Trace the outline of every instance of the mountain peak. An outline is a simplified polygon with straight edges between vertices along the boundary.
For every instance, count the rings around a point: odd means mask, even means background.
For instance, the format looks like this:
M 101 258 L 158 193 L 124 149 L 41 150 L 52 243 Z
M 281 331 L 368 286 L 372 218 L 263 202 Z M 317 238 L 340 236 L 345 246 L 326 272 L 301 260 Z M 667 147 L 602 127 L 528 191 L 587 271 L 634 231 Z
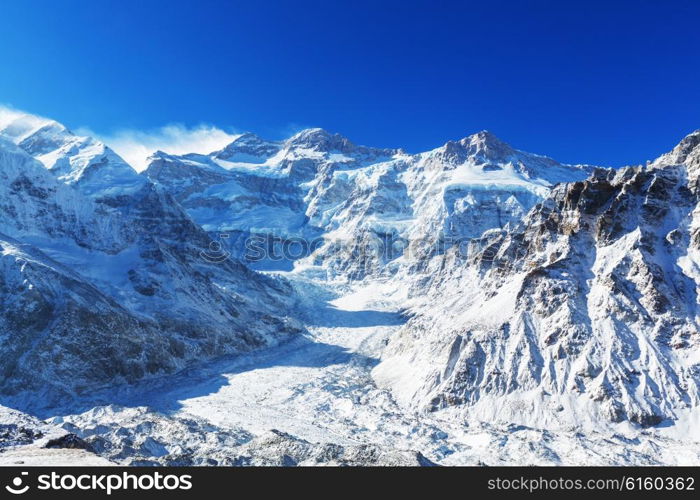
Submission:
M 240 161 L 256 163 L 262 162 L 268 158 L 275 155 L 281 148 L 280 144 L 276 142 L 266 140 L 251 132 L 246 132 L 234 138 L 234 140 L 221 150 L 211 153 L 215 158 L 227 161 Z
M 681 140 L 677 147 L 673 150 L 678 150 L 682 154 L 687 157 L 691 153 L 700 147 L 700 129 L 698 129 L 689 134 Z
M 0 135 L 11 141 L 24 151 L 39 161 L 61 181 L 68 184 L 74 184 L 86 195 L 96 198 L 134 191 L 142 187 L 144 179 L 116 153 L 100 141 L 91 137 L 76 135 L 63 125 L 51 119 L 11 110 L 0 110 Z
M 159 159 L 165 159 L 173 157 L 174 156 L 159 149 L 150 154 L 147 159 L 148 162 Z
M 473 158 L 480 163 L 488 163 L 505 161 L 517 152 L 512 147 L 487 130 L 483 130 L 455 141 L 449 141 L 435 151 L 446 160 L 450 163 L 455 164 L 464 163 L 469 158 Z
M 331 150 L 346 151 L 356 147 L 346 138 L 337 133 L 333 134 L 321 128 L 308 128 L 294 135 L 286 141 L 288 146 L 305 147 L 321 151 L 329 151 Z
M 11 110 L 0 110 L 0 133 L 17 144 L 19 144 L 31 136 L 42 135 L 42 136 L 53 135 L 53 136 L 72 133 L 65 126 L 53 120 L 30 114 Z
M 485 129 L 471 135 L 467 138 L 488 142 L 496 142 L 500 143 L 504 141 L 502 141 L 494 134 L 490 131 Z
M 297 133 L 292 136 L 289 140 L 298 140 L 315 138 L 326 137 L 330 137 L 332 134 L 322 128 L 318 127 L 314 127 L 310 128 L 304 129 Z
M 700 128 L 685 136 L 671 151 L 661 156 L 654 161 L 654 165 L 660 165 L 679 164 L 684 163 L 689 164 L 691 163 L 695 166 L 700 166 Z
M 466 137 L 459 142 L 474 152 L 471 154 L 482 154 L 488 157 L 501 157 L 504 155 L 513 153 L 514 149 L 491 132 L 486 129 Z
M 266 141 L 256 134 L 251 132 L 245 132 L 235 137 L 232 141 L 231 141 L 227 147 L 236 144 L 236 145 L 256 143 L 267 142 L 269 141 Z

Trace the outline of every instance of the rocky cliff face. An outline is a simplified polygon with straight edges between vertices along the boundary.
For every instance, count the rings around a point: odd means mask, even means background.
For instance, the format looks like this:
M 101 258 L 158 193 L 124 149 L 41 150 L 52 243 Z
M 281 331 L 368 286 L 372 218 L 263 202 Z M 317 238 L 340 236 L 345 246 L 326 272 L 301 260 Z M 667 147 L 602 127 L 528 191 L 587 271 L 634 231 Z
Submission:
M 435 409 L 461 405 L 466 415 L 543 425 L 626 420 L 645 426 L 654 425 L 696 406 L 700 400 L 700 339 L 697 290 L 700 283 L 697 231 L 698 196 L 697 173 L 700 132 L 686 137 L 678 147 L 649 166 L 595 171 L 587 180 L 557 185 L 546 199 L 534 206 L 516 228 L 487 232 L 465 252 L 451 252 L 431 263 L 434 275 L 421 291 L 427 298 L 414 307 L 415 316 L 391 342 L 375 375 L 405 402 Z

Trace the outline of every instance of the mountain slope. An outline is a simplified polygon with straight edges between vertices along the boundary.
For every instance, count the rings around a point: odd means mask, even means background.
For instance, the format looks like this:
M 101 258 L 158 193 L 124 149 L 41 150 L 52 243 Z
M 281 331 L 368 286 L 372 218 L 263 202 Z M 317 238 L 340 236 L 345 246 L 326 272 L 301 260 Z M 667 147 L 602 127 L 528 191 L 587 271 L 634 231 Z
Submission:
M 0 131 L 0 208 L 4 213 L 0 226 L 7 250 L 3 279 L 8 299 L 1 311 L 4 322 L 2 351 L 6 354 L 25 352 L 27 363 L 8 363 L 0 389 L 9 392 L 45 385 L 59 395 L 105 383 L 135 380 L 143 376 L 172 371 L 189 363 L 224 354 L 236 353 L 274 344 L 302 330 L 299 324 L 289 316 L 295 300 L 290 287 L 282 279 L 260 275 L 233 259 L 215 260 L 206 257 L 212 242 L 171 197 L 132 170 L 118 156 L 92 139 L 78 138 L 57 123 L 26 115 L 17 116 Z M 20 282 L 29 287 L 16 299 L 46 312 L 46 321 L 19 327 L 14 318 L 17 312 L 7 305 Z M 78 358 L 62 368 L 59 355 L 53 358 L 46 352 L 48 338 L 54 343 L 56 352 L 70 348 Z M 110 347 L 106 355 L 97 356 L 107 335 Z M 51 152 L 55 163 L 40 163 Z M 42 351 L 46 364 L 40 364 L 36 353 Z M 109 367 L 115 364 L 126 367 L 117 371 Z M 32 370 L 32 363 L 37 363 L 42 369 Z M 72 376 L 68 366 L 77 366 Z M 90 296 L 96 302 L 91 310 Z M 117 178 L 129 182 L 113 182 Z
M 628 421 L 647 426 L 678 417 L 687 409 L 697 408 L 700 401 L 700 338 L 697 289 L 700 284 L 697 219 L 700 196 L 698 189 L 698 133 L 689 135 L 675 150 L 648 167 L 629 167 L 616 171 L 599 169 L 585 181 L 558 185 L 546 199 L 535 206 L 515 229 L 486 232 L 466 253 L 450 252 L 433 269 L 433 278 L 419 292 L 427 297 L 413 305 L 414 318 L 392 339 L 374 375 L 383 386 L 391 387 L 402 402 L 436 409 L 454 407 L 473 417 L 550 427 Z

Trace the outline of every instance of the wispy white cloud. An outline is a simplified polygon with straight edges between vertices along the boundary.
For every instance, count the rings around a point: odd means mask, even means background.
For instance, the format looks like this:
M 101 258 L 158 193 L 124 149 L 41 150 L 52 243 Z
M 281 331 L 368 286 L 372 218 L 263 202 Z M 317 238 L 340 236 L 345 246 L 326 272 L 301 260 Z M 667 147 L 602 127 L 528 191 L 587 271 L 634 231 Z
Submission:
M 0 128 L 4 127 L 9 123 L 14 120 L 22 114 L 21 112 L 6 104 L 0 103 Z
M 13 122 L 21 118 L 23 120 L 25 128 L 34 126 L 37 127 L 45 124 L 49 120 L 43 117 L 37 115 L 33 115 L 18 109 L 8 104 L 0 103 L 0 129 L 5 128 Z
M 147 158 L 156 151 L 160 150 L 172 154 L 199 153 L 206 154 L 222 148 L 234 140 L 237 135 L 225 131 L 215 126 L 203 124 L 193 127 L 188 127 L 181 124 L 169 124 L 161 127 L 147 130 L 120 129 L 108 134 L 96 133 L 86 128 L 78 129 L 76 133 L 93 136 L 104 142 L 113 149 L 138 171 L 144 170 L 147 166 Z

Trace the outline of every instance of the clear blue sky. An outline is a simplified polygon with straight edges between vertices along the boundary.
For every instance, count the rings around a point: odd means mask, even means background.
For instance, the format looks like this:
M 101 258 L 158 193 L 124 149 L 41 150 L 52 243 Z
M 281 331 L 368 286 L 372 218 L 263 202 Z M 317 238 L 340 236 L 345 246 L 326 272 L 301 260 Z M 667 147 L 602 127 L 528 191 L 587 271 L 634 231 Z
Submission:
M 344 134 L 357 143 L 422 151 L 485 128 L 521 149 L 547 154 L 563 161 L 614 165 L 645 161 L 671 148 L 682 136 L 700 127 L 700 1 L 643 1 L 617 2 L 529 1 L 423 2 L 401 1 L 178 1 L 25 1 L 3 1 L 0 10 L 0 102 L 55 118 L 75 128 L 85 125 L 103 134 L 118 128 L 146 129 L 177 121 L 191 126 L 203 122 L 278 138 L 291 129 L 314 125 Z

